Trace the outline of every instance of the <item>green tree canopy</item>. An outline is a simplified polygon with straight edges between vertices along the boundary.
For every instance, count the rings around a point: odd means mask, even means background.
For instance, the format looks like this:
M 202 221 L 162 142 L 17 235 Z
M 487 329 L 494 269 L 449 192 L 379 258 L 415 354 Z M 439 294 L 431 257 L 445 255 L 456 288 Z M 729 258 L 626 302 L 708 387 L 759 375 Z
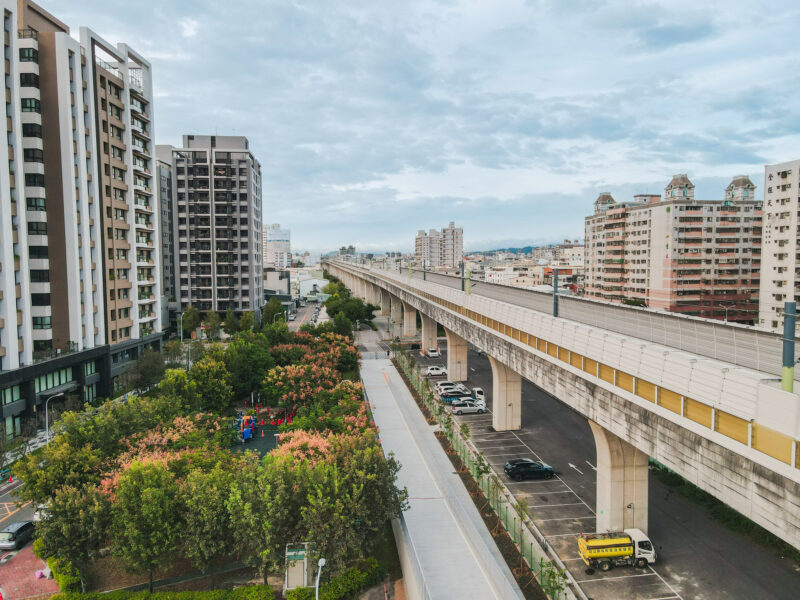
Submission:
M 250 333 L 245 336 L 239 336 L 227 346 L 224 356 L 224 362 L 231 376 L 230 379 L 233 390 L 234 398 L 239 399 L 259 390 L 262 382 L 268 371 L 274 366 L 274 362 L 266 335 Z
M 216 340 L 219 334 L 221 323 L 219 315 L 214 311 L 209 311 L 203 321 L 203 324 L 207 338 L 211 340 Z
M 180 366 L 184 357 L 184 350 L 180 341 L 178 340 L 172 340 L 164 343 L 163 355 L 166 362 L 169 367 L 173 367 Z
M 201 319 L 199 311 L 197 309 L 190 305 L 183 314 L 182 321 L 182 325 L 185 335 L 191 335 L 191 332 L 196 330 L 200 325 Z
M 160 353 L 149 350 L 145 350 L 142 355 L 128 370 L 126 374 L 127 379 L 130 384 L 137 392 L 141 394 L 153 387 L 159 382 L 165 370 L 164 359 Z
M 144 463 L 134 462 L 119 478 L 115 495 L 112 518 L 112 552 L 121 558 L 128 569 L 133 572 L 149 573 L 151 594 L 153 590 L 153 571 L 168 566 L 176 555 L 175 549 L 179 542 L 184 513 L 180 504 L 178 486 L 165 466 L 158 463 Z
M 250 331 L 254 328 L 255 322 L 255 317 L 253 311 L 247 311 L 242 314 L 240 321 L 239 326 L 240 331 L 245 332 Z
M 207 356 L 192 366 L 189 372 L 189 378 L 196 386 L 200 406 L 204 409 L 217 412 L 221 412 L 227 408 L 233 399 L 233 389 L 230 382 L 230 375 L 223 362 Z
M 240 330 L 240 324 L 238 319 L 235 313 L 232 309 L 228 309 L 225 316 L 224 325 L 224 331 L 229 335 L 233 335 Z
M 262 310 L 262 326 L 265 328 L 271 325 L 278 320 L 285 320 L 285 310 L 281 302 L 276 297 L 272 297 Z

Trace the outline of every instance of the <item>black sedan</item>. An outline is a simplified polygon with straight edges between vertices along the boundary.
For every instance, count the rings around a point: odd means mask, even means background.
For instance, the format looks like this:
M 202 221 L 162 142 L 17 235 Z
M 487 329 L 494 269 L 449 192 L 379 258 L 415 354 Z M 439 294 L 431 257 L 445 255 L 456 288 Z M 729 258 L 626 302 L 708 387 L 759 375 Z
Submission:
M 555 475 L 554 469 L 548 464 L 530 459 L 524 458 L 510 460 L 505 464 L 504 471 L 510 478 L 519 481 L 525 479 L 552 479 Z

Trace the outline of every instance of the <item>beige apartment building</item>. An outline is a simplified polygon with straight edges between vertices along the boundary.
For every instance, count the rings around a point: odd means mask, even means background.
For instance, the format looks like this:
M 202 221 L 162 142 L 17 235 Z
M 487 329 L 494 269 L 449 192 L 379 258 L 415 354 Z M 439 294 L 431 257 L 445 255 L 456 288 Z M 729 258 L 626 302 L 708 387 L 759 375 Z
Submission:
M 439 230 L 432 229 L 427 233 L 423 230 L 419 230 L 415 239 L 415 263 L 418 267 L 427 269 L 446 268 L 459 268 L 463 259 L 463 228 L 455 226 L 454 222 L 450 222 L 448 226 Z
M 798 202 L 800 195 L 800 159 L 788 162 L 765 166 L 761 284 L 760 288 L 758 326 L 773 330 L 782 330 L 784 301 L 797 301 L 800 296 L 800 247 L 798 247 L 798 228 L 800 221 L 800 206 Z
M 759 273 L 761 257 L 761 202 L 754 199 L 755 187 L 747 176 L 736 176 L 727 187 L 723 200 L 695 200 L 694 186 L 685 174 L 678 174 L 669 182 L 663 195 L 636 195 L 631 202 L 618 202 L 608 193 L 601 193 L 594 204 L 594 214 L 585 219 L 585 296 L 598 299 L 638 305 L 696 316 L 751 323 L 757 319 Z

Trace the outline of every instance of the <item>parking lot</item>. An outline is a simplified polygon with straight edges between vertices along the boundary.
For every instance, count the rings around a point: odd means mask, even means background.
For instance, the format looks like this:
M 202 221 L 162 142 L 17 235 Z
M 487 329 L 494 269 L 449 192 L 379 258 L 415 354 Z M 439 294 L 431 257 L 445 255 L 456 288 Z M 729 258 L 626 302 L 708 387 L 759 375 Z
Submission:
M 556 399 L 524 380 L 522 388 L 522 429 L 514 432 L 496 432 L 492 430 L 492 377 L 488 359 L 470 349 L 468 387 L 482 387 L 486 394 L 487 414 L 455 416 L 457 423 L 469 423 L 472 441 L 517 498 L 526 500 L 533 520 L 589 598 L 596 600 L 643 600 L 759 598 L 795 598 L 799 577 L 795 566 L 723 527 L 709 517 L 706 510 L 672 491 L 651 474 L 649 489 L 649 535 L 657 549 L 658 559 L 654 566 L 643 569 L 619 567 L 608 572 L 589 572 L 577 553 L 577 534 L 595 531 L 596 482 L 594 441 L 586 419 Z M 512 482 L 503 472 L 504 463 L 513 458 L 529 458 L 545 462 L 555 467 L 556 477 L 550 480 Z M 416 357 L 420 365 L 446 365 L 446 344 L 440 340 L 442 358 Z

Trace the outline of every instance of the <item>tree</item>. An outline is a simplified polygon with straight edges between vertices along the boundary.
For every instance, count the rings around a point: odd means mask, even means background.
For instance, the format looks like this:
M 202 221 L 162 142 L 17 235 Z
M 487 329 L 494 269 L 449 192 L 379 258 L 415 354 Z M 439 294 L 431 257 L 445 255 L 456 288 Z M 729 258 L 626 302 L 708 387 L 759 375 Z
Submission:
M 240 324 L 238 319 L 235 313 L 232 309 L 228 309 L 226 313 L 224 324 L 224 331 L 229 335 L 233 335 L 240 330 Z
M 153 572 L 157 568 L 169 565 L 179 541 L 184 511 L 180 504 L 178 486 L 165 466 L 157 463 L 146 464 L 135 462 L 119 477 L 112 514 L 112 551 L 121 558 L 129 570 L 135 572 L 147 572 L 149 576 L 149 592 L 153 592 Z
M 242 314 L 239 324 L 240 331 L 245 332 L 250 331 L 254 328 L 255 322 L 255 314 L 251 311 L 247 311 Z
M 204 319 L 203 324 L 207 338 L 211 340 L 217 339 L 221 324 L 220 316 L 214 311 L 209 311 Z
M 220 412 L 227 408 L 233 399 L 233 390 L 230 383 L 230 375 L 223 362 L 214 359 L 210 357 L 206 357 L 192 366 L 189 372 L 190 379 L 196 386 L 200 406 L 204 409 Z
M 285 320 L 285 310 L 282 304 L 276 297 L 272 297 L 262 310 L 262 326 L 265 328 L 273 324 L 277 320 Z
M 264 584 L 268 583 L 269 563 L 276 562 L 269 552 L 271 523 L 267 518 L 267 508 L 275 498 L 265 486 L 264 468 L 256 462 L 235 472 L 230 484 L 226 505 L 232 529 L 236 532 L 236 547 L 240 557 L 262 575 Z
M 197 362 L 206 356 L 206 348 L 204 342 L 197 340 L 190 343 L 188 350 L 189 357 L 192 363 Z
M 135 390 L 141 395 L 157 384 L 163 375 L 165 368 L 163 356 L 156 352 L 149 350 L 145 350 L 141 357 L 131 366 L 127 372 L 128 381 Z
M 230 380 L 233 390 L 234 398 L 239 399 L 259 390 L 262 382 L 269 370 L 275 365 L 266 337 L 262 334 L 251 334 L 245 338 L 238 336 L 225 350 L 224 360 L 226 367 L 230 374 Z
M 353 334 L 353 322 L 342 312 L 338 312 L 333 319 L 333 331 L 338 334 L 352 338 Z
M 189 412 L 199 409 L 199 396 L 196 382 L 190 378 L 186 370 L 182 369 L 169 369 L 165 373 L 158 387 L 159 393 L 165 396 L 175 398 L 180 404 L 183 411 Z
M 82 591 L 85 592 L 87 567 L 94 556 L 103 545 L 107 537 L 107 530 L 110 523 L 110 504 L 107 497 L 94 486 L 80 488 L 66 486 L 58 490 L 48 504 L 47 517 L 38 523 L 36 530 L 41 546 L 40 554 L 43 559 L 52 557 L 70 564 L 75 568 L 80 578 Z
M 185 335 L 191 336 L 191 332 L 195 331 L 200 325 L 201 319 L 199 311 L 197 309 L 190 305 L 183 314 L 182 321 L 182 325 Z
M 183 504 L 185 508 L 185 526 L 183 532 L 185 554 L 201 571 L 206 571 L 214 564 L 215 560 L 221 558 L 230 553 L 236 539 L 236 531 L 232 528 L 226 504 L 229 496 L 229 490 L 233 477 L 230 469 L 218 462 L 210 471 L 198 469 L 192 471 L 188 474 L 183 491 Z
M 179 340 L 172 340 L 164 343 L 163 354 L 164 358 L 168 366 L 172 367 L 176 366 L 180 366 L 183 360 L 184 352 L 182 345 Z

